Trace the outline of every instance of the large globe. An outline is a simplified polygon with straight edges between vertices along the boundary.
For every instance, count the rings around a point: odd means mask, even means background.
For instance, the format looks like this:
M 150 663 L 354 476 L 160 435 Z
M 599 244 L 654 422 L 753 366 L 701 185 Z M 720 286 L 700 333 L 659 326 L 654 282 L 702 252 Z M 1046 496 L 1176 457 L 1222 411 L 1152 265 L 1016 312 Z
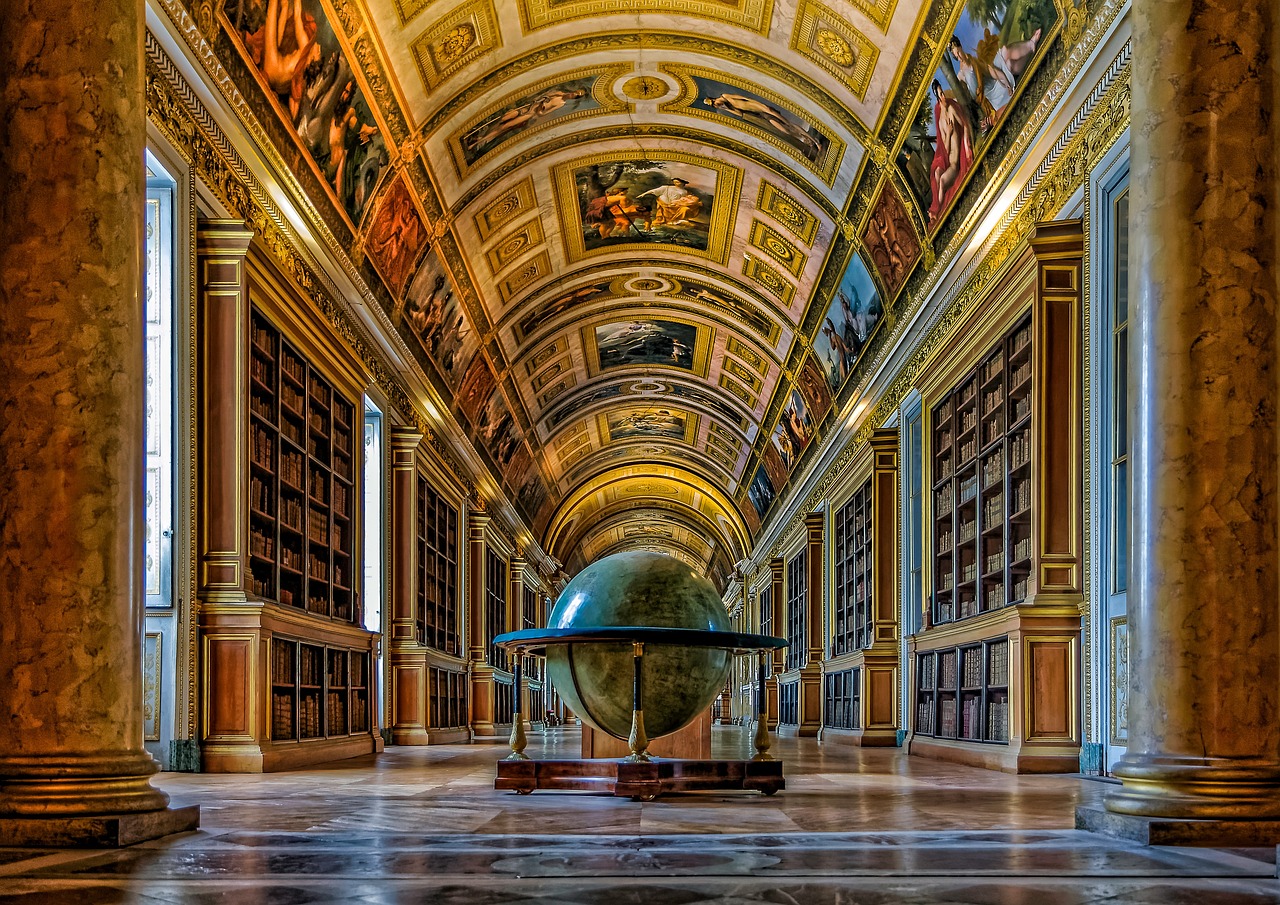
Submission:
M 635 551 L 615 554 L 596 561 L 574 577 L 561 594 L 549 616 L 549 629 L 587 629 L 605 627 L 654 627 L 730 631 L 730 619 L 713 584 L 675 557 L 649 552 Z M 589 725 L 621 739 L 627 739 L 632 722 L 633 650 L 631 643 L 583 642 L 548 646 L 547 672 L 565 703 Z M 708 707 L 724 685 L 730 669 L 731 654 L 726 650 L 646 643 L 642 668 L 644 724 L 649 737 L 658 737 L 682 729 Z

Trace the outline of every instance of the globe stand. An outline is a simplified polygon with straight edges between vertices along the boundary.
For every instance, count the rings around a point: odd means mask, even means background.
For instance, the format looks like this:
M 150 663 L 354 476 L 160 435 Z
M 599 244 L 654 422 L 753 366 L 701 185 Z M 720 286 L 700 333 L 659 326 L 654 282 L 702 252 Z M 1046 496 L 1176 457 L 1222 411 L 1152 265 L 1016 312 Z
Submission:
M 509 743 L 512 752 L 504 759 L 508 761 L 526 761 L 530 759 L 523 753 L 527 745 L 527 739 L 523 723 L 522 710 L 523 685 L 522 676 L 522 658 L 517 652 L 515 656 L 514 673 L 514 683 L 513 720 Z
M 753 743 L 756 752 L 753 760 L 758 762 L 774 760 L 773 756 L 768 753 L 771 746 L 771 738 L 768 729 L 768 725 L 765 690 L 766 684 L 766 665 L 768 654 L 762 650 L 758 655 L 757 681 L 756 692 L 756 726 Z
M 745 790 L 771 795 L 785 787 L 781 763 L 768 753 L 771 743 L 765 710 L 765 651 L 785 646 L 783 639 L 760 635 L 702 630 L 641 627 L 598 627 L 582 629 L 533 629 L 499 635 L 493 642 L 516 657 L 514 670 L 515 698 L 510 755 L 498 762 L 495 789 L 527 794 L 537 790 L 565 790 L 588 791 L 649 802 L 666 792 Z M 757 726 L 752 742 L 755 753 L 751 759 L 717 759 L 705 760 L 653 758 L 647 752 L 650 741 L 645 729 L 642 669 L 646 642 L 724 649 L 736 654 L 759 654 L 756 687 Z M 522 753 L 526 745 L 521 708 L 523 679 L 521 656 L 545 656 L 547 646 L 558 644 L 615 643 L 621 641 L 633 644 L 633 702 L 631 728 L 628 743 L 630 754 L 621 760 L 606 759 L 532 760 Z
M 652 758 L 646 753 L 649 743 L 644 726 L 643 703 L 643 685 L 642 672 L 644 644 L 638 641 L 633 643 L 633 704 L 631 728 L 628 740 L 630 755 L 624 760 L 631 763 L 650 762 Z

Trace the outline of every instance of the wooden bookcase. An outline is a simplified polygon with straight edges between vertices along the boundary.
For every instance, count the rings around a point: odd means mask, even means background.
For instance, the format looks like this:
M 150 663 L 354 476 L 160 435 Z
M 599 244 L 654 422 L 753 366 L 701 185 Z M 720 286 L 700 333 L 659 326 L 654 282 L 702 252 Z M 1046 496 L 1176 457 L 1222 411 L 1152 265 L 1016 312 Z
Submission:
M 458 513 L 456 508 L 446 500 L 433 488 L 425 475 L 419 473 L 417 477 L 417 635 L 419 643 L 446 654 L 459 657 L 463 652 L 459 616 L 458 559 Z
M 353 557 L 355 493 L 355 404 L 341 397 L 257 309 L 251 311 L 249 372 L 250 425 L 249 590 L 259 597 L 346 622 L 359 623 L 362 615 L 353 591 Z
M 835 513 L 835 573 L 833 592 L 834 626 L 831 654 L 836 656 L 869 647 L 874 639 L 871 600 L 873 557 L 872 540 L 872 481 L 869 477 L 849 501 Z
M 433 729 L 453 729 L 466 727 L 468 723 L 468 715 L 466 703 L 467 687 L 465 672 L 430 666 L 428 670 L 428 681 L 430 690 L 427 726 Z
M 933 546 L 935 589 L 931 615 L 933 624 L 952 622 L 1021 601 L 1027 598 L 1032 561 L 1031 538 L 1031 459 L 1032 357 L 1031 319 L 1028 313 L 932 411 L 933 449 Z
M 288 769 L 379 751 L 372 664 L 379 638 L 364 628 L 359 589 L 363 408 L 355 403 L 369 379 L 361 361 L 273 261 L 250 246 L 233 271 L 239 279 L 200 299 L 200 343 L 198 499 L 200 722 L 201 768 L 209 772 L 257 772 Z
M 861 668 L 851 668 L 827 673 L 824 677 L 824 729 L 855 730 L 862 728 L 861 715 Z
M 918 680 L 915 729 L 916 735 L 1004 744 L 1009 742 L 1009 640 L 1007 636 L 918 654 L 916 669 Z
M 369 653 L 317 644 L 297 639 L 273 636 L 270 643 L 271 702 L 270 737 L 273 741 L 293 741 L 340 737 L 369 732 L 370 728 L 369 693 Z
M 1080 612 L 1084 604 L 1082 573 L 1083 472 L 1080 334 L 1082 235 L 1079 220 L 1038 225 L 1030 244 L 924 369 L 927 494 L 925 627 L 911 638 L 911 751 L 1013 772 L 1070 772 L 1078 769 L 1081 728 Z

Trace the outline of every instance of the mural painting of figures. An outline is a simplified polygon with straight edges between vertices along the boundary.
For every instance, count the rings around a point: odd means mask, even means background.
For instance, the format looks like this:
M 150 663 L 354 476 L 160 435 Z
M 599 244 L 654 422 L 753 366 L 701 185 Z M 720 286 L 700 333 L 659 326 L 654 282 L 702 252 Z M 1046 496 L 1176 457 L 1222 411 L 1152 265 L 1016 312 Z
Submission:
M 433 250 L 424 258 L 392 316 L 393 323 L 401 323 L 417 341 L 451 389 L 458 389 L 479 346 L 477 337 L 461 307 L 452 283 L 437 253 Z
M 698 92 L 693 105 L 714 111 L 733 120 L 752 125 L 779 139 L 785 144 L 796 151 L 801 158 L 816 167 L 822 164 L 831 145 L 830 138 L 805 118 L 783 109 L 777 104 L 755 93 L 741 87 L 693 75 L 692 80 Z
M 598 356 L 598 369 L 603 370 L 608 368 L 629 365 L 662 365 L 692 370 L 698 329 L 692 325 L 668 321 L 648 321 L 616 323 L 594 327 Z
M 602 106 L 592 93 L 593 86 L 600 76 L 591 75 L 536 91 L 515 100 L 502 109 L 492 113 L 465 131 L 458 140 L 463 158 L 469 166 L 473 165 L 490 151 L 524 132 L 570 113 L 598 108 Z
M 793 469 L 801 454 L 812 438 L 814 429 L 813 419 L 806 404 L 797 389 L 793 388 L 789 398 L 783 409 L 773 435 L 773 442 L 784 464 L 789 472 Z
M 225 0 L 221 15 L 259 79 L 259 83 L 297 139 L 353 224 L 359 224 L 389 157 L 369 104 L 356 84 L 351 65 L 319 0 Z
M 401 295 L 412 268 L 427 239 L 427 231 L 417 211 L 403 176 L 400 176 L 390 185 L 372 218 L 365 242 L 365 250 L 395 295 Z
M 748 497 L 757 516 L 763 521 L 766 513 L 776 498 L 776 491 L 763 465 L 759 465 L 748 488 Z
M 622 384 L 614 383 L 596 387 L 588 392 L 580 394 L 562 405 L 547 419 L 548 428 L 554 430 L 566 421 L 579 415 L 586 408 L 599 402 L 617 397 L 623 394 L 624 388 Z
M 826 375 L 832 394 L 836 394 L 850 376 L 859 357 L 881 316 L 882 308 L 880 297 L 862 257 L 855 251 L 837 289 L 814 341 L 814 350 Z
M 863 236 L 863 241 L 890 299 L 894 297 L 921 254 L 920 244 L 907 211 L 893 183 L 891 179 L 884 184 Z
M 616 442 L 624 440 L 661 438 L 679 440 L 683 440 L 686 432 L 686 417 L 683 413 L 664 408 L 647 408 L 622 414 L 609 414 L 607 420 L 610 442 Z
M 478 355 L 473 358 L 464 378 L 455 400 L 456 407 L 474 427 L 478 423 L 482 411 L 496 392 L 496 378 L 483 356 Z
M 931 231 L 940 224 L 997 127 L 1007 115 L 1020 86 L 1046 45 L 1045 39 L 1059 17 L 1053 0 L 967 0 L 922 104 L 897 160 Z
M 543 326 L 562 314 L 589 300 L 596 300 L 610 289 L 612 280 L 602 280 L 569 290 L 553 300 L 544 304 L 540 303 L 517 324 L 520 341 L 525 340 Z
M 815 421 L 820 422 L 832 405 L 832 395 L 824 372 L 813 353 L 806 357 L 803 365 L 797 376 L 797 385 Z
M 718 173 L 708 168 L 675 161 L 626 160 L 578 168 L 573 173 L 578 194 L 584 246 L 588 250 L 619 244 L 663 244 L 703 250 L 707 249 Z

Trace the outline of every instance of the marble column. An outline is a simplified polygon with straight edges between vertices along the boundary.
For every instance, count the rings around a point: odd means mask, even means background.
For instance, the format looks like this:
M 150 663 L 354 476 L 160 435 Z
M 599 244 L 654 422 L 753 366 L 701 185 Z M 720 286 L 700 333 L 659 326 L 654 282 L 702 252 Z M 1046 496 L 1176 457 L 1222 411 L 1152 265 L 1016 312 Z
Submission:
M 467 582 L 469 598 L 467 633 L 468 670 L 470 675 L 470 720 L 473 738 L 496 738 L 494 715 L 494 671 L 487 661 L 488 637 L 486 613 L 487 595 L 487 530 L 491 517 L 482 509 L 477 508 L 470 512 L 468 520 L 468 543 Z
M 1128 602 L 1130 648 L 1129 751 L 1114 771 L 1124 785 L 1105 800 L 1109 813 L 1146 819 L 1149 841 L 1172 841 L 1162 832 L 1180 821 L 1192 838 L 1280 841 L 1280 551 L 1277 544 L 1277 307 L 1278 97 L 1277 8 L 1274 3 L 1237 3 L 1224 0 L 1135 0 L 1131 180 L 1131 288 L 1132 545 Z M 1143 821 L 1132 819 L 1112 824 L 1131 831 Z
M 390 724 L 393 744 L 424 744 L 428 743 L 427 720 L 427 672 L 425 648 L 417 632 L 417 597 L 415 583 L 418 551 L 417 538 L 417 448 L 424 436 L 419 431 L 395 428 L 390 435 L 391 461 L 391 609 L 389 649 L 392 710 Z
M 0 292 L 0 492 L 0 838 L 9 845 L 119 845 L 195 827 L 197 809 L 169 810 L 167 797 L 148 782 L 159 767 L 143 747 L 141 653 L 143 630 L 143 257 L 145 112 L 142 63 L 143 5 L 139 0 L 108 0 L 93 7 L 93 27 L 87 27 L 83 5 L 65 0 L 16 0 L 0 8 Z

